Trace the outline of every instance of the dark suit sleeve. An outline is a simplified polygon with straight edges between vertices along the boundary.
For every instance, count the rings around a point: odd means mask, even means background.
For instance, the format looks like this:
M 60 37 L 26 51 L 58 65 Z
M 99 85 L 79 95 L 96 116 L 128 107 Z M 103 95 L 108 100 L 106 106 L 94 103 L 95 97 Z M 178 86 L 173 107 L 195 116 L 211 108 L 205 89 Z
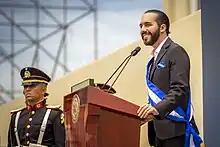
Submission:
M 179 106 L 183 106 L 184 103 L 187 102 L 188 97 L 186 96 L 188 95 L 189 83 L 190 63 L 189 58 L 187 54 L 184 49 L 179 46 L 177 47 L 172 49 L 170 53 L 168 54 L 169 62 L 170 70 L 169 68 L 170 78 L 169 87 L 169 91 L 164 100 L 158 103 L 155 107 L 158 111 L 159 112 L 159 116 L 155 117 L 158 119 L 162 119 L 166 117 L 166 116 L 176 108 Z
M 54 135 L 56 147 L 65 147 L 65 129 L 64 122 L 62 122 L 62 116 L 63 112 L 61 111 L 56 111 L 56 113 L 55 117 L 53 121 L 53 125 Z

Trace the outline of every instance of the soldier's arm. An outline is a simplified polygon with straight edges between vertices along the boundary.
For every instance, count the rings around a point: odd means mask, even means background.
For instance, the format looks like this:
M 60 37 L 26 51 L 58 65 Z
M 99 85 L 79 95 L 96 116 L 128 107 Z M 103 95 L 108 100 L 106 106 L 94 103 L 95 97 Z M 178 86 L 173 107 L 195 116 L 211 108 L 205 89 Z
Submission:
M 8 145 L 6 146 L 11 147 L 12 147 L 11 142 L 11 123 L 10 123 L 8 131 Z
M 25 108 L 26 107 L 21 107 L 21 108 L 14 110 L 11 111 L 11 118 L 8 131 L 8 147 L 12 147 L 16 145 L 17 145 L 17 143 L 14 130 L 15 124 L 15 119 L 16 115 L 19 111 L 23 111 Z
M 54 135 L 55 138 L 54 139 L 55 141 L 56 147 L 65 147 L 65 131 L 64 120 L 64 116 L 62 111 L 60 110 L 58 111 L 56 111 L 55 117 L 53 121 L 53 125 Z
M 12 121 L 13 123 L 13 115 L 11 115 L 11 118 L 8 131 L 8 145 L 6 146 L 11 147 L 13 147 L 13 137 L 12 139 L 13 133 L 13 127 L 14 129 L 13 125 Z

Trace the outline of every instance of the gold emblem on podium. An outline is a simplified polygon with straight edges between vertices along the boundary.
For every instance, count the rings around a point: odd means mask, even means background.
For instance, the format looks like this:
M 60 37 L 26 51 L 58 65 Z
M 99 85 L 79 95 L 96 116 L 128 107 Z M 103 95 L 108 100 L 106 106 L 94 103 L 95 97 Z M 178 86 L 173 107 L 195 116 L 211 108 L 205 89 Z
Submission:
M 77 123 L 79 117 L 80 109 L 80 100 L 78 95 L 76 93 L 73 97 L 72 102 L 72 112 L 71 110 L 72 114 L 72 121 L 74 124 Z

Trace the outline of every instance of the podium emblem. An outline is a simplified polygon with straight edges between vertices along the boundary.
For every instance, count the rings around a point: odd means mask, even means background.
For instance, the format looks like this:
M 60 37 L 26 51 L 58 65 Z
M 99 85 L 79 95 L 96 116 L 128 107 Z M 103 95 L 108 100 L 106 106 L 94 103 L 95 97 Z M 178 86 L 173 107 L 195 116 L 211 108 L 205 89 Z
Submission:
M 80 109 L 80 100 L 78 95 L 76 93 L 73 97 L 72 102 L 72 121 L 74 124 L 77 123 L 79 117 Z

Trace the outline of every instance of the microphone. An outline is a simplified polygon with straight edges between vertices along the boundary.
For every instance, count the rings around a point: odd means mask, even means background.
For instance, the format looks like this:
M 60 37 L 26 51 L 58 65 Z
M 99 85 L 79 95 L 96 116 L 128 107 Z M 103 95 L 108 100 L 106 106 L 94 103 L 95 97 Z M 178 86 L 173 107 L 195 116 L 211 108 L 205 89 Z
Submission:
M 125 63 L 125 64 L 116 78 L 110 87 L 109 86 L 108 93 L 117 80 L 128 63 L 130 61 L 131 57 L 136 56 L 141 49 L 138 45 L 130 54 L 130 55 L 125 58 L 124 60 L 114 72 L 108 79 L 105 83 L 101 88 L 102 90 L 112 78 L 121 67 L 124 63 Z
M 141 49 L 139 46 L 135 48 L 131 53 L 132 56 L 136 56 Z

